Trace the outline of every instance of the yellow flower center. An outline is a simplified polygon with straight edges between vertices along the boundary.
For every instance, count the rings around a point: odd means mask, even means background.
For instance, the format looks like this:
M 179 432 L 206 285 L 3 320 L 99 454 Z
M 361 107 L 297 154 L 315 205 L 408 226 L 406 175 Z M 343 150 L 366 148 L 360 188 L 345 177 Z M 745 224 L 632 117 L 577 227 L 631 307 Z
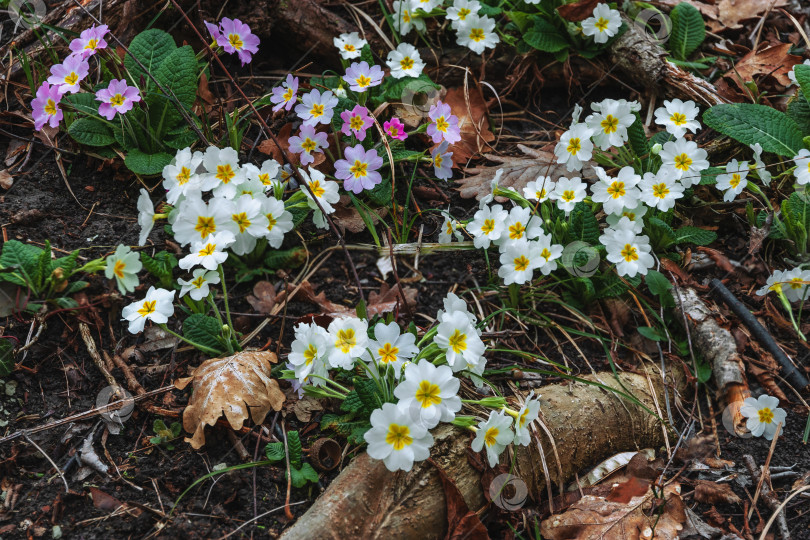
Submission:
M 625 195 L 626 195 L 625 185 L 624 182 L 618 181 L 613 181 L 607 189 L 607 193 L 614 199 L 616 199 Z
M 452 235 L 454 231 L 454 229 L 452 221 L 448 219 L 446 222 L 446 234 L 448 235 Z
M 774 415 L 773 411 L 769 408 L 765 407 L 765 408 L 759 410 L 758 413 L 760 423 L 765 423 L 769 424 L 773 422 Z
M 216 246 L 215 244 L 207 243 L 203 248 L 199 250 L 198 255 L 202 257 L 209 256 L 215 253 L 216 251 Z
M 217 165 L 217 169 L 216 178 L 220 180 L 223 184 L 228 184 L 235 175 L 236 174 L 230 164 L 223 165 Z
M 498 428 L 494 427 L 489 427 L 485 433 L 484 439 L 485 443 L 488 447 L 494 446 L 496 443 L 496 439 L 499 433 Z
M 215 222 L 214 217 L 198 216 L 197 225 L 196 223 L 195 230 L 200 233 L 200 238 L 205 238 L 211 234 L 216 233 L 216 226 Z
M 156 300 L 150 301 L 144 301 L 141 308 L 137 310 L 137 313 L 143 317 L 147 317 L 148 316 L 156 311 Z
M 247 228 L 251 225 L 251 221 L 247 218 L 246 211 L 238 214 L 233 214 L 232 217 L 233 221 L 238 225 L 240 233 L 244 233 Z
M 484 40 L 485 38 L 484 30 L 481 28 L 474 28 L 470 30 L 469 39 L 476 42 Z
M 494 219 L 486 219 L 483 224 L 481 228 L 481 230 L 485 235 L 489 235 L 494 230 L 495 222 L 494 224 Z
M 115 263 L 113 270 L 114 273 L 118 278 L 123 279 L 124 277 L 124 270 L 126 266 L 126 264 L 121 260 L 117 260 Z
M 731 178 L 729 181 L 730 186 L 733 188 L 737 188 L 741 181 L 741 175 L 738 173 L 733 173 Z
M 541 200 L 546 197 L 548 191 L 544 188 L 540 190 L 535 192 L 535 195 L 538 200 Z
M 638 252 L 636 248 L 630 244 L 626 244 L 620 253 L 627 263 L 628 262 L 635 261 L 639 259 Z
M 658 198 L 663 199 L 670 193 L 670 191 L 667 186 L 667 184 L 662 182 L 663 183 L 656 184 L 652 186 L 653 195 Z
M 385 364 L 391 363 L 396 361 L 399 348 L 395 347 L 390 343 L 386 343 L 382 348 L 378 348 L 378 353 L 380 357 L 380 361 Z
M 403 22 L 408 23 L 412 22 L 411 21 L 411 17 L 410 14 L 408 10 L 403 10 L 402 14 L 402 18 Z
M 399 131 L 397 127 L 391 126 L 388 131 L 391 136 L 395 138 L 398 137 Z
M 435 168 L 437 168 L 437 169 L 442 167 L 443 159 L 441 155 L 442 154 L 438 154 L 433 158 Z
M 509 238 L 514 240 L 522 238 L 526 230 L 525 226 L 521 222 L 517 222 L 508 228 L 509 232 Z
M 564 190 L 562 194 L 562 199 L 566 202 L 570 202 L 574 200 L 575 196 L 575 192 L 572 190 Z
M 684 171 L 688 171 L 694 161 L 685 153 L 681 153 L 674 158 L 675 167 L 680 170 Z
M 445 118 L 444 116 L 440 116 L 436 121 L 436 129 L 442 132 L 446 132 L 449 127 L 449 123 Z
M 416 400 L 421 403 L 421 408 L 428 408 L 434 405 L 439 405 L 442 401 L 440 394 L 440 389 L 438 385 L 434 384 L 427 380 L 423 380 L 420 384 L 416 392 L 415 397 Z
M 617 118 L 612 115 L 608 114 L 601 122 L 600 124 L 605 134 L 610 134 L 616 132 L 618 127 L 619 122 Z
M 202 276 L 199 276 L 195 279 L 191 281 L 191 283 L 195 288 L 200 289 L 206 282 L 204 275 L 200 275 Z
M 525 271 L 528 267 L 530 262 L 528 258 L 522 255 L 513 260 L 515 271 Z
M 580 138 L 571 138 L 567 147 L 567 152 L 572 155 L 575 155 L 581 151 L 582 147 Z
M 318 198 L 322 197 L 325 193 L 325 189 L 321 186 L 320 181 L 316 180 L 309 183 L 310 190 L 311 190 L 314 196 Z
M 527 418 L 529 411 L 528 406 L 520 415 L 518 419 L 518 425 L 521 429 L 525 426 Z
M 306 137 L 304 141 L 300 144 L 302 148 L 305 152 L 310 153 L 316 149 L 318 145 L 317 144 L 317 143 L 308 137 Z
M 622 216 L 627 217 L 631 221 L 635 221 L 635 213 L 627 211 L 623 212 Z
M 232 47 L 238 51 L 242 49 L 244 45 L 241 37 L 237 34 L 228 34 L 228 40 Z
M 303 353 L 305 361 L 305 365 L 309 366 L 318 355 L 318 350 L 314 344 L 310 343 L 306 350 Z
M 362 117 L 358 115 L 354 116 L 350 119 L 349 126 L 351 129 L 356 131 L 360 130 L 364 127 L 365 123 Z
M 540 255 L 548 262 L 551 256 L 551 253 L 549 249 L 544 247 Z
M 414 61 L 414 60 L 409 57 L 405 57 L 400 61 L 400 65 L 403 70 L 408 70 L 414 67 L 415 62 Z
M 284 100 L 284 101 L 288 101 L 292 99 L 293 95 L 293 89 L 289 86 L 282 96 Z
M 348 52 L 352 52 L 356 51 L 356 47 L 354 45 L 350 43 L 346 43 L 345 45 L 344 43 L 344 50 Z
M 471 10 L 467 8 L 463 8 L 458 11 L 458 19 L 462 21 L 465 20 L 466 16 L 470 14 Z
M 671 115 L 670 121 L 677 126 L 680 126 L 686 123 L 687 121 L 685 114 L 677 112 L 676 112 Z
M 800 288 L 804 285 L 804 281 L 799 277 L 795 277 L 790 280 L 790 287 L 795 290 Z
M 401 450 L 406 446 L 413 444 L 413 439 L 410 435 L 410 431 L 408 426 L 395 424 L 393 423 L 389 425 L 389 429 L 386 438 L 386 443 L 392 446 L 397 451 Z
M 324 113 L 325 106 L 323 104 L 315 103 L 317 104 L 313 104 L 310 113 L 313 118 L 317 118 L 323 115 Z
M 266 216 L 268 220 L 268 224 L 267 229 L 268 231 L 272 231 L 272 230 L 277 223 L 276 219 L 272 213 L 267 213 Z
M 98 44 L 98 40 L 94 38 L 90 39 L 84 48 L 86 50 L 95 50 Z
M 79 75 L 74 72 L 72 72 L 64 78 L 64 82 L 69 85 L 75 85 L 78 81 L 78 76 Z
M 607 27 L 608 27 L 609 21 L 603 17 L 600 17 L 596 22 L 594 26 L 598 31 L 602 32 L 606 31 Z
M 183 185 L 189 181 L 191 172 L 187 167 L 183 166 L 180 171 L 176 176 L 176 179 L 179 185 Z
M 462 333 L 459 329 L 455 329 L 453 334 L 450 337 L 448 341 L 451 349 L 457 354 L 461 353 L 467 349 L 466 338 L 466 334 Z
M 124 96 L 119 93 L 116 93 L 110 100 L 110 104 L 115 107 L 119 107 L 124 104 L 125 100 Z
M 355 160 L 354 164 L 352 166 L 349 170 L 354 176 L 356 178 L 365 177 L 368 175 L 367 170 L 368 164 L 359 160 Z
M 364 88 L 371 84 L 371 79 L 367 76 L 365 74 L 361 74 L 355 79 L 355 83 L 357 87 Z
M 269 185 L 271 184 L 271 180 L 269 174 L 270 173 L 263 173 L 258 175 L 258 178 L 263 185 Z
M 53 99 L 49 98 L 46 102 L 46 104 L 44 108 L 45 113 L 51 116 L 55 115 L 57 113 L 57 109 L 56 104 Z
M 350 328 L 338 330 L 337 339 L 335 342 L 335 347 L 345 354 L 348 354 L 349 352 L 357 343 L 354 329 Z

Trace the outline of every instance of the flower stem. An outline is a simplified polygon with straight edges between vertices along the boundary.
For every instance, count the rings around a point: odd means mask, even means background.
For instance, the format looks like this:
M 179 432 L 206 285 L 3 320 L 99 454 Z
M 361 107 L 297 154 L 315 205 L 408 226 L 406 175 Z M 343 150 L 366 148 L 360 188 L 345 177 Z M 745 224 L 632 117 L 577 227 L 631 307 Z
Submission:
M 221 353 L 221 351 L 216 350 L 201 344 L 197 343 L 186 338 L 176 333 L 169 329 L 165 323 L 163 324 L 159 324 L 158 326 L 171 335 L 206 353 L 211 354 L 218 357 Z
M 220 263 L 218 266 L 218 271 L 220 278 L 220 284 L 222 289 L 225 309 L 228 327 L 233 331 L 234 329 L 229 308 L 229 303 L 226 285 L 225 280 L 225 276 L 223 267 Z

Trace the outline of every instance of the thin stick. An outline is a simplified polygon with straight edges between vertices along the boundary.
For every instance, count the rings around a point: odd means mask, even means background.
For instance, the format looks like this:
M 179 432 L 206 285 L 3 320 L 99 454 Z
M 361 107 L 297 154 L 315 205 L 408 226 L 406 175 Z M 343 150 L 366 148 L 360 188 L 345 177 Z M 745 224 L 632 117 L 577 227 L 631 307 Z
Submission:
M 764 465 L 763 464 L 762 470 L 752 502 L 752 505 L 747 517 L 750 519 L 755 506 L 761 491 L 765 477 L 769 472 L 769 465 L 774 452 L 775 448 L 781 429 L 782 424 L 779 423 L 770 446 L 769 452 Z
M 785 499 L 774 512 L 766 524 L 758 540 L 765 540 L 767 534 L 770 528 L 775 520 L 782 512 L 787 503 L 795 497 L 805 491 L 810 490 L 810 486 L 803 486 Z
M 65 494 L 69 493 L 69 487 L 65 477 L 62 471 L 44 450 L 35 442 L 29 437 L 27 433 L 24 433 L 24 438 L 31 444 L 47 459 L 57 472 L 63 482 L 65 486 Z

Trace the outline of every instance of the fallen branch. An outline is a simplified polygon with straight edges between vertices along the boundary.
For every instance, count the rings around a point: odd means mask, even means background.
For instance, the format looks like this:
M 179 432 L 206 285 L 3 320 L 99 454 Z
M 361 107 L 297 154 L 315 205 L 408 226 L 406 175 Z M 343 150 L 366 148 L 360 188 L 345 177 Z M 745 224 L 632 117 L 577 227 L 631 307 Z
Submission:
M 743 463 L 751 475 L 755 483 L 761 485 L 761 490 L 762 498 L 771 509 L 777 513 L 775 514 L 778 528 L 783 540 L 790 540 L 791 536 L 789 530 L 786 520 L 785 513 L 781 508 L 781 504 L 777 496 L 771 491 L 767 478 L 769 471 L 760 469 L 752 456 L 747 454 L 743 456 Z

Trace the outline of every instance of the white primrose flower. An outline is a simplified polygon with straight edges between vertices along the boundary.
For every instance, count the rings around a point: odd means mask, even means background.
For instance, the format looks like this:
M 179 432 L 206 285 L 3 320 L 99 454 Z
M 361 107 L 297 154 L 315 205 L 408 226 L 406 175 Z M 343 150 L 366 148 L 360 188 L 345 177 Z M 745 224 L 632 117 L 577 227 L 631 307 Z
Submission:
M 482 421 L 478 424 L 475 437 L 471 444 L 473 451 L 480 452 L 485 446 L 487 454 L 488 460 L 491 467 L 497 466 L 499 461 L 499 456 L 514 439 L 514 434 L 511 427 L 512 422 L 512 418 L 505 415 L 503 411 L 491 411 L 489 418 L 485 421 Z
M 352 32 L 350 33 L 344 33 L 337 37 L 333 38 L 333 43 L 338 49 L 342 58 L 345 59 L 352 59 L 360 57 L 362 48 L 368 43 L 365 39 L 360 38 L 358 32 Z
M 414 9 L 420 9 L 429 14 L 433 9 L 442 5 L 443 0 L 412 0 L 412 5 Z
M 130 247 L 125 245 L 118 245 L 114 253 L 106 258 L 105 275 L 109 280 L 114 277 L 119 291 L 123 295 L 129 292 L 133 292 L 140 282 L 136 274 L 143 268 L 138 254 L 131 251 Z
M 143 331 L 146 321 L 151 320 L 159 325 L 167 322 L 169 317 L 173 315 L 174 311 L 173 302 L 175 291 L 170 291 L 163 289 L 157 289 L 153 286 L 148 290 L 144 299 L 133 303 L 123 308 L 122 313 L 122 319 L 129 321 L 128 329 L 131 333 L 136 334 Z
M 634 277 L 638 274 L 646 275 L 648 270 L 654 265 L 654 259 L 650 253 L 649 237 L 636 235 L 632 229 L 606 229 L 599 239 L 600 243 L 606 246 L 608 261 L 616 264 L 617 273 L 621 276 Z
M 699 183 L 701 179 L 700 171 L 707 169 L 709 164 L 706 151 L 698 147 L 697 143 L 681 138 L 673 142 L 671 141 L 665 143 L 659 155 L 662 159 L 661 174 L 670 174 L 680 181 L 684 188 L 688 188 Z
M 551 193 L 554 189 L 556 184 L 550 177 L 543 176 L 541 175 L 535 180 L 528 182 L 523 191 L 523 195 L 526 199 L 541 202 L 549 199 Z
M 801 149 L 797 155 L 793 159 L 796 165 L 794 172 L 797 184 L 802 185 L 810 183 L 810 150 L 806 149 Z
M 490 189 L 488 193 L 480 200 L 479 204 L 479 208 L 483 208 L 494 200 L 494 192 L 498 187 L 498 185 L 504 169 L 500 168 L 496 170 L 494 177 L 490 181 Z
M 198 196 L 187 198 L 181 201 L 176 212 L 176 218 L 172 225 L 175 240 L 182 246 L 201 241 L 210 235 L 224 229 L 231 216 L 234 205 L 232 201 L 216 197 L 206 203 Z
M 560 140 L 555 147 L 554 152 L 557 157 L 557 163 L 565 164 L 568 171 L 581 170 L 583 163 L 591 159 L 593 148 L 593 144 L 589 138 L 594 134 L 593 130 L 583 123 L 579 123 L 574 125 L 561 136 Z
M 716 188 L 724 191 L 724 201 L 728 202 L 734 200 L 743 190 L 747 185 L 748 182 L 746 178 L 750 170 L 747 161 L 738 162 L 735 158 L 726 165 L 726 174 L 721 174 L 717 176 Z
M 766 285 L 757 291 L 757 295 L 763 296 L 769 292 L 783 292 L 789 302 L 800 301 L 806 300 L 808 288 L 810 283 L 810 270 L 803 270 L 797 268 L 789 271 L 775 270 L 773 273 L 766 281 Z
M 145 245 L 147 239 L 154 226 L 154 220 L 155 212 L 153 204 L 146 189 L 141 188 L 139 197 L 137 202 L 138 218 L 138 222 L 140 229 L 138 244 L 140 246 Z
M 178 297 L 182 297 L 187 293 L 194 301 L 199 301 L 208 296 L 210 291 L 209 284 L 220 284 L 220 277 L 218 272 L 214 270 L 207 270 L 204 268 L 195 268 L 192 273 L 192 279 L 188 281 L 178 278 L 177 282 L 181 285 L 181 290 Z
M 626 207 L 635 207 L 638 203 L 641 191 L 636 187 L 641 179 L 630 166 L 621 168 L 616 178 L 609 177 L 601 167 L 594 167 L 599 180 L 591 186 L 592 194 L 591 201 L 602 203 L 604 210 L 607 214 L 613 214 L 621 212 Z
M 262 163 L 260 168 L 257 170 L 254 168 L 247 169 L 246 172 L 248 179 L 256 178 L 265 187 L 265 191 L 273 190 L 276 184 L 279 183 L 279 175 L 281 168 L 280 164 L 275 159 L 268 159 Z
M 305 125 L 316 126 L 320 123 L 330 126 L 334 113 L 334 108 L 338 103 L 338 99 L 332 92 L 327 90 L 322 93 L 319 89 L 314 89 L 302 96 L 301 103 L 295 106 L 295 112 Z
M 501 237 L 497 243 L 502 246 L 514 241 L 522 239 L 533 239 L 543 234 L 542 222 L 541 218 L 532 214 L 532 209 L 515 206 L 510 210 L 505 222 L 505 230 Z
M 314 323 L 299 323 L 295 329 L 295 338 L 291 346 L 291 351 L 288 357 L 288 361 L 293 367 L 296 377 L 301 385 L 308 384 L 315 386 L 321 386 L 326 384 L 323 379 L 328 378 L 328 369 L 327 360 L 330 349 L 329 344 L 329 337 L 326 331 Z
M 340 198 L 337 182 L 325 179 L 325 175 L 316 169 L 309 169 L 308 172 L 303 169 L 299 169 L 308 189 L 301 185 L 301 189 L 307 197 L 308 206 L 314 210 L 313 221 L 317 227 L 324 228 L 328 227 L 325 216 L 321 212 L 315 200 L 316 198 L 325 213 L 330 214 L 334 212 L 334 207 L 331 205 L 338 202 Z
M 400 43 L 396 49 L 388 53 L 386 63 L 390 69 L 390 73 L 394 78 L 399 79 L 405 77 L 418 77 L 422 72 L 425 66 L 416 47 L 407 43 Z
M 411 332 L 402 333 L 396 322 L 386 323 L 377 323 L 374 328 L 375 339 L 369 339 L 368 347 L 375 362 L 380 368 L 385 369 L 390 366 L 396 379 L 400 379 L 401 367 L 420 351 L 415 344 L 415 337 Z
M 385 403 L 381 408 L 373 411 L 370 418 L 372 428 L 364 434 L 364 438 L 368 445 L 367 449 L 368 455 L 374 459 L 383 460 L 388 470 L 393 471 L 401 470 L 410 471 L 415 461 L 421 461 L 428 458 L 433 441 L 433 437 L 425 427 L 411 419 L 407 411 L 401 409 L 393 403 Z
M 621 26 L 621 16 L 619 12 L 610 8 L 607 4 L 599 3 L 594 9 L 591 17 L 584 19 L 581 24 L 583 34 L 587 36 L 592 36 L 595 43 L 606 43 L 610 37 L 615 36 Z
M 464 21 L 459 24 L 457 28 L 457 39 L 456 41 L 458 45 L 467 47 L 477 54 L 482 54 L 486 48 L 493 48 L 500 42 L 500 38 L 495 29 L 495 20 L 487 16 L 483 16 L 476 14 L 470 14 L 465 17 Z
M 543 275 L 548 275 L 553 271 L 557 269 L 557 264 L 556 260 L 560 258 L 564 249 L 562 245 L 558 244 L 552 244 L 552 239 L 550 235 L 544 234 L 541 234 L 536 241 L 539 248 L 540 265 L 537 267 Z
M 448 364 L 455 372 L 467 369 L 469 365 L 477 365 L 483 356 L 485 350 L 485 346 L 478 333 L 465 312 L 455 311 L 443 317 L 437 328 L 437 333 L 433 340 L 440 349 L 445 350 Z
M 399 399 L 398 406 L 401 410 L 407 411 L 414 421 L 422 424 L 425 428 L 430 429 L 436 426 L 441 422 L 452 422 L 462 405 L 459 395 L 460 380 L 454 376 L 451 368 L 445 365 L 437 367 L 428 360 L 423 358 L 416 364 L 410 363 L 405 367 L 404 380 L 394 389 L 394 395 Z
M 524 284 L 532 280 L 534 270 L 542 265 L 541 255 L 540 257 L 541 248 L 538 242 L 522 238 L 510 242 L 502 247 L 500 258 L 501 265 L 498 271 L 498 275 L 503 279 L 505 285 L 515 284 Z
M 227 147 L 222 149 L 212 146 L 206 150 L 203 159 L 203 165 L 207 173 L 202 175 L 203 191 L 213 190 L 214 195 L 228 199 L 233 198 L 236 192 L 236 186 L 246 180 L 245 176 L 239 165 L 238 153 L 233 148 Z
M 244 195 L 235 200 L 230 218 L 223 226 L 224 230 L 231 232 L 235 238 L 234 243 L 230 246 L 233 253 L 240 256 L 252 252 L 257 243 L 257 239 L 263 237 L 267 231 L 268 220 L 263 212 L 261 201 L 253 198 L 249 195 Z
M 531 433 L 529 426 L 538 418 L 540 406 L 538 399 L 534 397 L 533 390 L 529 395 L 515 418 L 515 431 L 514 442 L 522 446 L 528 446 L 531 440 Z
M 627 129 L 635 120 L 634 110 L 640 110 L 640 103 L 623 100 L 606 99 L 601 102 L 590 104 L 595 112 L 586 117 L 585 124 L 594 131 L 593 142 L 603 150 L 607 150 L 611 147 L 621 147 L 628 139 Z
M 197 174 L 200 166 L 203 160 L 203 154 L 200 152 L 192 152 L 190 148 L 185 148 L 177 152 L 175 157 L 170 164 L 164 167 L 162 174 L 164 180 L 163 185 L 167 192 L 167 202 L 173 206 L 181 196 L 186 197 L 191 193 L 198 193 L 202 187 L 202 178 Z
M 568 178 L 563 177 L 559 179 L 550 195 L 551 199 L 556 201 L 558 207 L 568 215 L 574 208 L 577 203 L 583 201 L 587 195 L 586 188 L 586 184 L 582 181 L 580 177 Z
M 754 154 L 754 158 L 756 173 L 765 186 L 769 186 L 772 179 L 772 173 L 767 168 L 766 164 L 762 161 L 761 156 L 763 149 L 759 143 L 755 143 L 750 146 Z
M 481 6 L 479 0 L 454 0 L 453 5 L 446 10 L 446 18 L 451 21 L 451 27 L 457 30 L 464 22 L 469 15 L 478 15 Z
M 426 28 L 425 22 L 420 18 L 414 18 L 413 11 L 416 8 L 414 0 L 394 0 L 392 7 L 393 9 L 392 20 L 394 28 L 403 36 L 407 34 L 414 28 L 419 32 L 424 32 Z
M 492 207 L 484 206 L 475 213 L 473 220 L 466 225 L 466 229 L 473 237 L 474 246 L 479 249 L 488 249 L 492 242 L 499 240 L 506 229 L 506 220 L 509 214 L 501 205 L 493 205 Z
M 181 269 L 188 270 L 197 266 L 202 266 L 209 270 L 215 270 L 227 259 L 228 253 L 224 251 L 235 241 L 234 235 L 230 231 L 225 230 L 210 235 L 203 241 L 198 241 L 192 242 L 191 253 L 180 260 L 178 265 Z
M 444 218 L 443 226 L 438 235 L 438 242 L 443 244 L 452 242 L 454 237 L 460 241 L 463 237 L 460 231 L 458 230 L 460 226 L 459 222 L 453 218 L 447 211 L 442 210 L 441 213 Z
M 745 425 L 754 437 L 764 436 L 766 440 L 773 440 L 779 423 L 784 431 L 786 417 L 786 413 L 783 409 L 778 408 L 779 402 L 778 398 L 767 395 L 762 395 L 758 398 L 750 397 L 744 400 L 742 407 L 740 409 L 740 414 L 748 419 Z
M 278 249 L 282 245 L 285 234 L 293 229 L 293 218 L 291 213 L 285 209 L 284 203 L 273 197 L 266 197 L 261 202 L 261 211 L 267 219 L 266 228 L 263 235 L 267 238 L 269 246 Z
M 366 321 L 352 317 L 341 317 L 333 320 L 328 327 L 329 342 L 332 347 L 329 353 L 329 363 L 332 367 L 341 368 L 349 370 L 353 367 L 355 359 L 361 358 L 366 351 L 368 341 L 368 326 Z
M 692 133 L 696 133 L 700 128 L 700 123 L 697 119 L 700 110 L 692 100 L 684 102 L 680 99 L 664 100 L 664 106 L 655 110 L 655 122 L 660 125 L 664 126 L 668 132 L 677 138 L 681 138 L 686 134 L 687 130 Z
M 265 186 L 255 177 L 255 173 L 258 169 L 254 164 L 247 164 L 242 168 L 246 175 L 247 180 L 236 187 L 236 191 L 234 197 L 237 200 L 244 195 L 248 195 L 251 198 L 261 200 L 260 197 L 264 196 L 265 190 Z
M 660 170 L 658 174 L 654 174 L 650 172 L 645 173 L 639 185 L 640 191 L 640 199 L 644 204 L 662 211 L 667 211 L 671 209 L 675 206 L 676 200 L 683 197 L 684 188 L 678 181 L 673 178 L 665 170 L 663 175 Z
M 625 208 L 619 213 L 606 216 L 606 221 L 609 226 L 614 229 L 623 228 L 631 228 L 636 234 L 640 234 L 643 229 L 644 223 L 642 218 L 646 215 L 648 208 L 643 202 L 639 202 L 635 208 Z M 627 218 L 627 222 L 623 222 L 622 226 L 618 225 L 622 218 Z
M 443 310 L 438 310 L 436 319 L 440 322 L 451 321 L 454 313 L 462 313 L 473 327 L 477 324 L 477 320 L 474 314 L 469 311 L 467 303 L 462 299 L 452 292 L 449 292 L 443 301 Z M 481 331 L 477 331 L 477 335 L 481 335 Z

